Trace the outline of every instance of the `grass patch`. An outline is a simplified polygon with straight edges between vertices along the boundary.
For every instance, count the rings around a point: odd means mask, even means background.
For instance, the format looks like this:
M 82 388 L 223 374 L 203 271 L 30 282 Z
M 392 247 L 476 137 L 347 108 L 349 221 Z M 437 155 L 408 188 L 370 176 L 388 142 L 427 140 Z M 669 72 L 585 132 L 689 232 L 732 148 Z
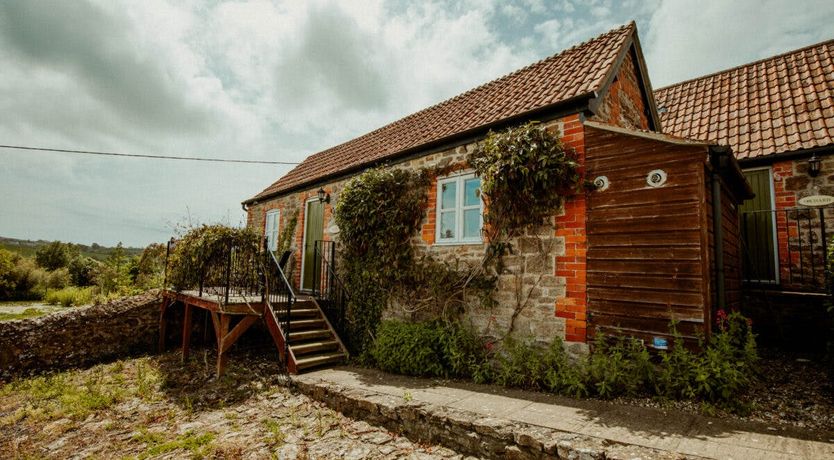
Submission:
M 114 405 L 131 397 L 151 398 L 157 393 L 161 380 L 159 372 L 144 359 L 138 359 L 135 366 L 126 369 L 121 362 L 97 366 L 85 372 L 71 371 L 13 381 L 0 387 L 0 397 L 19 400 L 21 404 L 16 411 L 0 420 L 0 427 L 12 425 L 26 419 L 34 421 L 54 420 L 65 417 L 76 420 L 83 419 L 92 413 L 110 408 Z
M 84 305 L 91 303 L 93 299 L 93 287 L 85 287 L 83 288 L 71 286 L 59 290 L 47 292 L 44 300 L 47 304 L 54 305 L 60 305 L 64 307 L 68 307 Z
M 192 458 L 205 458 L 212 450 L 212 444 L 215 438 L 215 434 L 210 432 L 209 433 L 197 434 L 192 431 L 189 431 L 171 440 L 166 440 L 165 434 L 159 433 L 151 433 L 146 430 L 142 430 L 140 434 L 132 438 L 146 445 L 146 450 L 136 458 L 144 459 L 158 456 L 178 450 L 184 450 L 191 453 Z
M 265 440 L 265 442 L 271 445 L 281 445 L 285 442 L 286 436 L 282 429 L 280 424 L 277 420 L 273 419 L 264 419 L 262 422 L 268 434 Z
M 18 313 L 12 313 L 0 312 L 0 321 L 18 320 L 38 317 L 47 313 L 36 308 L 28 308 Z

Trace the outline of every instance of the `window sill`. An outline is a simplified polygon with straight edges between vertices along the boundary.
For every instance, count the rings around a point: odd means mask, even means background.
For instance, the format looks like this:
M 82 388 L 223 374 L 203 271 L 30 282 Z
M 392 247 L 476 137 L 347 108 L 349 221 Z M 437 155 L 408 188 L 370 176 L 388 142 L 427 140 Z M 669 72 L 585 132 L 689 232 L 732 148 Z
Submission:
M 434 246 L 462 246 L 481 245 L 485 244 L 484 241 L 435 241 Z

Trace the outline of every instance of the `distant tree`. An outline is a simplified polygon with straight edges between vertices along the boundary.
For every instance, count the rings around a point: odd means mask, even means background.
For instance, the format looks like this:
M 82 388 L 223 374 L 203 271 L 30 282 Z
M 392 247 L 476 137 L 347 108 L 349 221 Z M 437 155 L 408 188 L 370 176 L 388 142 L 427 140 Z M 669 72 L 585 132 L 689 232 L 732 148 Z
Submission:
M 80 256 L 72 259 L 67 266 L 70 278 L 72 284 L 78 286 L 89 286 L 95 284 L 95 276 L 97 268 L 101 263 L 89 257 Z
M 97 284 L 104 294 L 122 290 L 131 286 L 131 277 L 130 273 L 131 267 L 134 264 L 126 254 L 122 243 L 120 241 L 117 246 L 111 252 L 103 264 L 99 265 L 96 275 Z
M 67 266 L 73 255 L 78 252 L 70 244 L 66 244 L 59 241 L 55 241 L 47 245 L 37 249 L 35 255 L 35 261 L 37 265 L 47 270 L 55 270 Z
M 134 284 L 141 288 L 149 288 L 160 287 L 163 281 L 163 277 L 166 251 L 166 246 L 158 243 L 152 243 L 145 248 L 139 257 L 132 273 L 131 273 Z
M 17 283 L 15 273 L 14 271 L 16 263 L 16 255 L 10 251 L 0 248 L 0 299 L 5 299 L 10 298 L 15 290 Z
M 37 266 L 31 258 L 16 256 L 15 265 L 13 274 L 15 285 L 14 292 L 11 297 L 14 299 L 32 299 L 41 298 L 43 294 L 47 284 L 48 273 L 43 269 Z

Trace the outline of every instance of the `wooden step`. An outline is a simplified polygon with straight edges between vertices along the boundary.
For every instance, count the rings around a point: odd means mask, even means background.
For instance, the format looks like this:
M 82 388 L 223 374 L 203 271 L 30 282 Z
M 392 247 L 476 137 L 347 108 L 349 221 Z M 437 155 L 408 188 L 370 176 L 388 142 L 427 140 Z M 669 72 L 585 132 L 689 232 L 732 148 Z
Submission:
M 332 338 L 332 333 L 327 329 L 318 329 L 316 330 L 292 331 L 289 335 L 289 339 L 290 343 L 300 342 L 310 340 L 322 338 Z
M 345 356 L 341 351 L 337 353 L 315 355 L 301 359 L 297 359 L 295 363 L 298 370 L 305 369 L 325 364 L 343 361 Z
M 315 319 L 293 320 L 290 321 L 290 328 L 291 334 L 296 331 L 310 329 L 318 329 L 326 327 L 326 322 L 320 318 Z
M 291 345 L 291 349 L 296 356 L 336 349 L 340 346 L 336 340 L 327 340 L 325 341 L 319 341 L 306 343 L 295 345 Z
M 319 317 L 319 310 L 315 308 L 296 308 L 294 307 L 291 311 L 291 318 L 302 317 Z M 286 312 L 281 311 L 278 316 L 282 318 L 286 316 Z
M 298 300 L 300 301 L 296 301 L 293 305 L 293 309 L 299 308 L 306 309 L 310 308 L 315 309 L 317 310 L 318 308 L 317 304 L 313 301 L 309 300 Z

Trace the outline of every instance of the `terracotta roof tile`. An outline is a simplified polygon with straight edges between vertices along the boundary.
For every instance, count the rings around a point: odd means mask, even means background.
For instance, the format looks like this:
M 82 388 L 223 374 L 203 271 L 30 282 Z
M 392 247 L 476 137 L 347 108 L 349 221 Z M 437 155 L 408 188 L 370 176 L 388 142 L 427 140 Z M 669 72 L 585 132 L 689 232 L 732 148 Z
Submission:
M 426 145 L 519 115 L 567 101 L 572 98 L 599 91 L 629 39 L 637 30 L 633 22 L 490 82 L 342 144 L 310 156 L 288 173 L 253 198 L 258 199 L 368 164 L 387 159 L 405 151 Z
M 665 132 L 684 137 L 691 136 L 730 145 L 738 159 L 754 158 L 772 154 L 834 144 L 834 130 L 828 129 L 834 125 L 834 48 L 834 40 L 822 43 L 724 71 L 656 90 L 655 99 L 661 110 L 661 122 Z

